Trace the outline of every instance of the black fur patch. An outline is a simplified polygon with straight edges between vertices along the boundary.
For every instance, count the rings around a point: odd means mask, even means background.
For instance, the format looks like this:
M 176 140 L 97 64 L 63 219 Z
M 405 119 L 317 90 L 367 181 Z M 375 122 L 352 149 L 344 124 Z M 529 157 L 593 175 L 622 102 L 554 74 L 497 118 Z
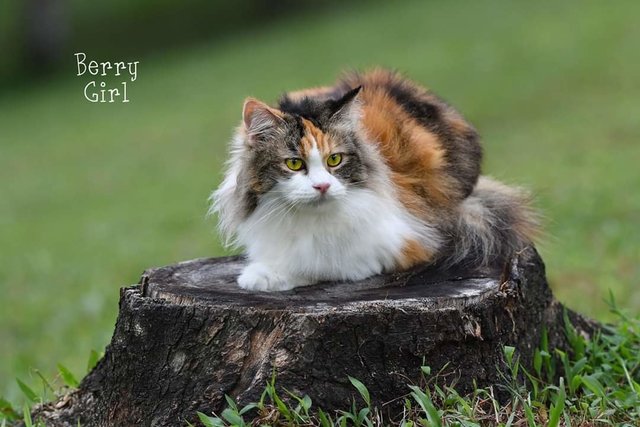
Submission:
M 307 97 L 294 101 L 285 94 L 280 100 L 278 104 L 278 108 L 285 113 L 305 118 L 313 123 L 317 127 L 324 130 L 329 117 L 330 117 L 328 108 L 325 101 Z
M 424 126 L 433 132 L 439 134 L 446 133 L 446 127 L 442 121 L 440 108 L 433 104 L 420 99 L 415 95 L 415 91 L 399 83 L 393 85 L 388 88 L 389 93 L 396 101 L 409 115 L 417 120 Z
M 400 82 L 395 82 L 387 88 L 388 92 L 408 114 L 429 130 L 438 136 L 445 149 L 445 155 L 448 165 L 447 169 L 449 174 L 458 180 L 460 184 L 461 197 L 465 198 L 471 194 L 479 176 L 482 156 L 482 152 L 478 135 L 470 125 L 469 130 L 465 135 L 454 135 L 444 117 L 444 113 L 452 109 L 446 103 L 433 94 L 429 94 L 431 99 L 426 99 L 410 87 Z
M 333 116 L 356 97 L 362 87 L 360 86 L 349 91 L 341 96 L 336 90 L 329 98 L 305 97 L 295 100 L 292 99 L 286 94 L 281 97 L 278 103 L 278 108 L 282 111 L 289 114 L 302 117 L 310 121 L 321 130 L 326 131 Z

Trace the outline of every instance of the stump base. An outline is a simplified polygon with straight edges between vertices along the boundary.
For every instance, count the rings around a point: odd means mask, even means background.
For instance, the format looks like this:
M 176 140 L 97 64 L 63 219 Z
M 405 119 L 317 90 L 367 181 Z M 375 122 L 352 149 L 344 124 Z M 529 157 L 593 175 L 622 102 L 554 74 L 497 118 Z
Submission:
M 544 264 L 533 247 L 515 256 L 506 266 L 480 271 L 442 271 L 430 266 L 407 272 L 378 276 L 360 282 L 324 284 L 278 293 L 247 292 L 235 286 L 235 278 L 244 263 L 241 258 L 202 259 L 144 272 L 140 285 L 121 289 L 120 311 L 113 337 L 102 360 L 63 404 L 48 404 L 37 409 L 34 414 L 53 426 L 98 425 L 173 425 L 196 420 L 196 411 L 221 413 L 227 394 L 242 403 L 258 399 L 275 369 L 278 386 L 299 394 L 309 394 L 315 406 L 328 410 L 347 407 L 356 394 L 347 377 L 356 377 L 367 386 L 375 403 L 393 413 L 402 402 L 397 400 L 408 393 L 407 383 L 419 381 L 422 365 L 429 365 L 435 372 L 445 366 L 458 377 L 456 389 L 462 394 L 471 391 L 475 380 L 479 387 L 499 383 L 505 345 L 515 346 L 525 366 L 529 365 L 546 327 L 551 347 L 568 349 L 562 317 L 564 307 L 554 300 L 545 277 Z M 592 324 L 572 312 L 571 319 L 586 332 Z

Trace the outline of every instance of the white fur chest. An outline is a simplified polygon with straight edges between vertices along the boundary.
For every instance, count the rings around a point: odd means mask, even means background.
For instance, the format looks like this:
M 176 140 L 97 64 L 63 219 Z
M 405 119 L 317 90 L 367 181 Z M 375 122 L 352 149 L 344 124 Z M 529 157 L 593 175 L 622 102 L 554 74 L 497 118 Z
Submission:
M 258 263 L 281 283 L 277 288 L 286 289 L 322 280 L 355 280 L 367 277 L 393 267 L 407 240 L 418 238 L 422 227 L 392 198 L 382 196 L 365 189 L 354 189 L 347 196 L 314 206 L 291 208 L 275 206 L 266 199 L 239 228 L 238 242 L 246 248 L 250 263 Z

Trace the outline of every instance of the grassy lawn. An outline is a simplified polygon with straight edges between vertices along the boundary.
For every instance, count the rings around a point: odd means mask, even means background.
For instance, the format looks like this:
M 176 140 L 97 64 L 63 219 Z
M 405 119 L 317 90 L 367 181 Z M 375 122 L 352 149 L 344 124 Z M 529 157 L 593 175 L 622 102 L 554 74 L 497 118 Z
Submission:
M 226 143 L 239 119 L 243 97 L 250 95 L 273 101 L 282 91 L 330 82 L 343 68 L 382 65 L 397 68 L 428 85 L 458 108 L 481 130 L 486 151 L 485 172 L 505 181 L 531 187 L 547 220 L 547 238 L 539 245 L 556 295 L 571 307 L 601 319 L 607 319 L 605 297 L 612 289 L 621 307 L 640 312 L 640 192 L 640 100 L 639 2 L 627 1 L 609 5 L 602 2 L 496 2 L 490 7 L 471 2 L 462 8 L 450 2 L 413 2 L 399 6 L 392 4 L 344 7 L 333 13 L 306 15 L 256 31 L 211 41 L 189 49 L 139 59 L 138 79 L 129 85 L 130 104 L 89 104 L 81 93 L 88 79 L 75 77 L 74 57 L 69 58 L 68 77 L 0 95 L 0 393 L 13 400 L 18 396 L 14 376 L 32 383 L 28 369 L 35 366 L 50 375 L 60 361 L 80 377 L 91 349 L 100 350 L 108 343 L 117 312 L 118 286 L 137 282 L 142 269 L 190 258 L 223 254 L 211 222 L 205 219 L 207 196 L 219 181 Z

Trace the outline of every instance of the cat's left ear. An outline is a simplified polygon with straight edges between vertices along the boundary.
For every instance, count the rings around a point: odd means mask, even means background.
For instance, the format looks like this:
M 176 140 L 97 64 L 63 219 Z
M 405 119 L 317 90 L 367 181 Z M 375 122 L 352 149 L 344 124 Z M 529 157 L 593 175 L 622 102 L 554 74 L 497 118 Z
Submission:
M 349 91 L 338 100 L 332 102 L 331 108 L 332 112 L 330 119 L 332 123 L 340 125 L 347 125 L 350 129 L 357 124 L 361 114 L 361 103 L 358 96 L 362 89 L 362 85 L 355 88 Z

